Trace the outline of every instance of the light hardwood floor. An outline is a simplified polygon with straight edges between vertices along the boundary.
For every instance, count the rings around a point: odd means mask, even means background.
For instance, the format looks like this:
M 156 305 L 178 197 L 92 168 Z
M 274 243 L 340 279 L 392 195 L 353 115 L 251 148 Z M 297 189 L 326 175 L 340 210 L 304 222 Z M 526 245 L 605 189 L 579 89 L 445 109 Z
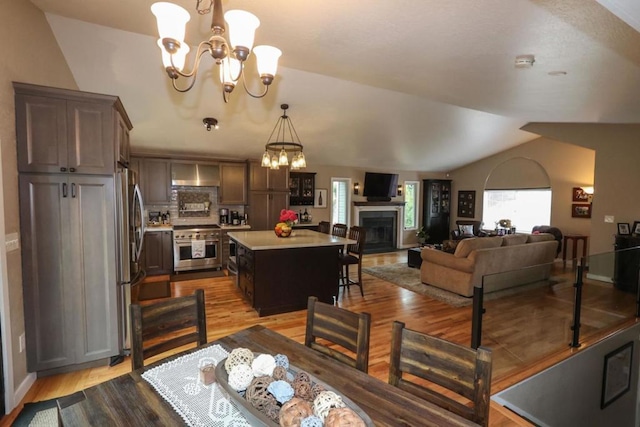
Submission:
M 635 323 L 633 295 L 612 290 L 610 286 L 594 286 L 585 289 L 585 301 L 589 301 L 590 307 L 583 309 L 581 348 L 575 349 L 569 348 L 573 289 L 569 283 L 530 291 L 525 294 L 484 302 L 487 311 L 484 317 L 483 345 L 492 348 L 494 356 L 492 394 L 552 365 L 591 345 L 613 331 L 630 326 Z M 404 321 L 407 327 L 467 345 L 471 342 L 471 307 L 455 308 L 444 303 L 399 287 L 364 273 L 364 298 L 356 286 L 346 292 L 341 291 L 338 305 L 353 311 L 368 311 L 372 316 L 370 347 L 369 374 L 383 381 L 388 381 L 389 352 L 392 321 L 397 320 Z M 172 283 L 172 296 L 191 294 L 195 288 L 203 288 L 205 292 L 208 339 L 210 341 L 256 324 L 261 324 L 299 342 L 304 343 L 306 310 L 260 318 L 241 298 L 230 278 L 222 277 Z M 24 403 L 44 400 L 66 395 L 120 375 L 130 370 L 130 360 L 126 357 L 125 362 L 113 367 L 101 367 L 38 379 L 19 407 L 2 419 L 2 425 L 10 425 Z M 527 426 L 532 425 L 492 401 L 490 420 L 490 426 Z M 406 262 L 406 250 L 393 253 L 366 255 L 363 262 L 364 267 Z M 564 270 L 561 266 L 552 274 L 571 283 L 573 275 L 570 268 Z

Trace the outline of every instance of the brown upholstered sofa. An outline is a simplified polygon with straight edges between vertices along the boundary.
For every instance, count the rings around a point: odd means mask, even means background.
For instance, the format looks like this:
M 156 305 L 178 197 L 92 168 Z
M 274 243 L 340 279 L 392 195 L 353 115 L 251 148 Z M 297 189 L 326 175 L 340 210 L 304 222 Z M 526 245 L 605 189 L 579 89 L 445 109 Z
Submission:
M 555 258 L 558 243 L 552 234 L 542 233 L 540 234 L 514 234 L 503 236 L 470 238 L 459 241 L 454 254 L 426 247 L 422 249 L 421 282 L 468 297 L 473 296 L 474 285 L 481 285 L 485 276 L 485 292 L 494 291 L 514 286 L 549 279 L 551 264 Z

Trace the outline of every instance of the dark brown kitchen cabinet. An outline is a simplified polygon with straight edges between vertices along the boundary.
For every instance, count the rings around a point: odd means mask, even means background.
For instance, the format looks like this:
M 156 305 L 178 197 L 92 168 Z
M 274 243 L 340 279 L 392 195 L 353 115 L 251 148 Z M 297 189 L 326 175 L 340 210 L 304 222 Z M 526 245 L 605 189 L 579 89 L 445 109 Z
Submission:
M 450 229 L 450 204 L 451 180 L 440 180 L 428 179 L 423 181 L 423 225 L 429 235 L 427 243 L 441 244 L 445 240 L 449 239 Z
M 289 192 L 289 169 L 286 167 L 282 167 L 276 170 L 264 167 L 263 168 L 259 162 L 250 162 L 250 191 L 284 191 Z
M 14 82 L 18 168 L 19 172 L 72 173 L 109 175 L 114 173 L 116 168 L 116 160 L 128 158 L 129 131 L 132 127 L 128 117 L 118 97 L 19 83 Z
M 289 208 L 289 195 L 288 168 L 281 168 L 277 170 L 262 167 L 260 163 L 256 162 L 251 162 L 249 166 L 249 189 L 250 187 L 248 212 L 249 220 L 252 230 L 268 230 L 273 229 L 276 223 L 279 222 L 280 210 Z
M 171 161 L 168 159 L 144 158 L 140 161 L 140 179 L 143 198 L 145 205 L 167 205 L 171 203 Z
M 148 276 L 167 274 L 173 273 L 173 252 L 172 248 L 173 244 L 171 231 L 147 231 L 145 234 L 143 251 L 144 257 L 145 270 Z
M 253 191 L 250 193 L 248 215 L 251 229 L 256 231 L 263 230 L 272 230 L 279 221 L 280 213 L 282 209 L 288 209 L 288 192 L 265 192 Z
M 246 163 L 228 163 L 224 162 L 219 164 L 220 170 L 220 179 L 219 200 L 219 204 L 228 205 L 247 205 L 247 167 Z
M 109 358 L 119 353 L 118 342 L 117 289 L 116 267 L 114 177 L 64 174 L 20 174 L 19 180 L 24 304 L 27 355 L 27 368 L 29 372 L 39 372 Z
M 316 173 L 304 172 L 290 172 L 289 182 L 290 198 L 289 202 L 291 206 L 314 206 L 315 177 Z

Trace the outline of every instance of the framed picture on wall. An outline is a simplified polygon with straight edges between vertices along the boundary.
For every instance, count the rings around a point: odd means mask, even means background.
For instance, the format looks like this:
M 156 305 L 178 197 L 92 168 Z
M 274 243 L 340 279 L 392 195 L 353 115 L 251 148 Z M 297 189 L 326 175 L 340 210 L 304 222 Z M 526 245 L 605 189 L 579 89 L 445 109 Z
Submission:
M 475 191 L 458 191 L 458 217 L 465 218 L 474 218 L 475 214 Z
M 630 390 L 633 350 L 633 342 L 631 341 L 605 355 L 602 387 L 601 404 L 601 410 Z
M 573 187 L 572 190 L 572 201 L 575 202 L 585 202 L 589 200 L 589 194 L 584 191 L 583 188 L 579 187 Z
M 572 217 L 575 218 L 591 218 L 591 204 L 589 203 L 585 203 L 583 204 L 572 204 Z
M 631 233 L 629 223 L 618 223 L 617 226 L 619 235 L 630 235 Z
M 315 189 L 314 206 L 314 208 L 326 208 L 327 206 L 327 189 Z
M 636 221 L 633 223 L 633 227 L 631 229 L 631 233 L 635 234 L 636 235 L 640 235 L 640 221 Z

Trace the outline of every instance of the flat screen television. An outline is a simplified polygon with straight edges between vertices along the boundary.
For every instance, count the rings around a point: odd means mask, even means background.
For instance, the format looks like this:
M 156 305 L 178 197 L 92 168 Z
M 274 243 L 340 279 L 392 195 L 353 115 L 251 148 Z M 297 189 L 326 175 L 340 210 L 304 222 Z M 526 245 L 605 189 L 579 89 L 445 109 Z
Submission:
M 367 197 L 367 201 L 390 201 L 391 197 L 395 197 L 397 194 L 398 174 L 366 172 L 365 173 L 363 196 Z

